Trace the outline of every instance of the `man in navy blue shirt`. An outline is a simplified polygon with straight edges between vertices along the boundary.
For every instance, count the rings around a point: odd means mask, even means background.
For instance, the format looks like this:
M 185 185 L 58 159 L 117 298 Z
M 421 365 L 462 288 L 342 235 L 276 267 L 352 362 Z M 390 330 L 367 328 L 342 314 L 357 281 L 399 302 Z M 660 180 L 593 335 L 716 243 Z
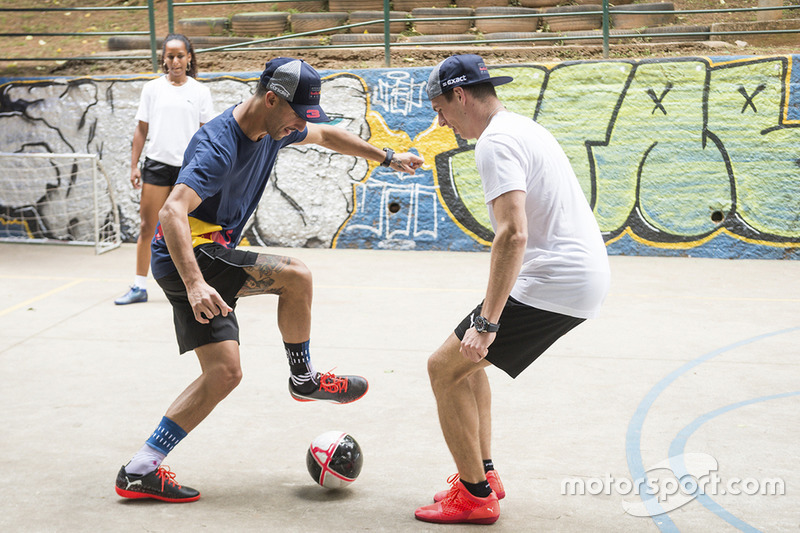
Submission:
M 116 493 L 125 498 L 152 498 L 169 502 L 195 501 L 201 496 L 197 490 L 177 484 L 174 473 L 160 465 L 168 453 L 216 407 L 240 382 L 242 375 L 239 354 L 239 331 L 234 309 L 238 297 L 260 294 L 274 294 L 279 297 L 277 319 L 290 367 L 289 392 L 295 400 L 349 403 L 360 399 L 369 389 L 364 377 L 321 374 L 314 369 L 309 352 L 312 291 L 311 271 L 296 258 L 256 253 L 234 248 L 262 195 L 280 149 L 290 144 L 316 144 L 343 154 L 371 159 L 395 170 L 413 173 L 424 162 L 417 155 L 378 148 L 343 129 L 321 123 L 329 121 L 320 104 L 321 80 L 318 73 L 301 59 L 276 58 L 267 63 L 254 95 L 208 122 L 193 138 L 184 154 L 184 163 L 175 186 L 159 214 L 160 221 L 152 243 L 152 272 L 171 304 L 180 352 L 195 351 L 203 373 L 175 399 L 148 440 L 116 477 Z

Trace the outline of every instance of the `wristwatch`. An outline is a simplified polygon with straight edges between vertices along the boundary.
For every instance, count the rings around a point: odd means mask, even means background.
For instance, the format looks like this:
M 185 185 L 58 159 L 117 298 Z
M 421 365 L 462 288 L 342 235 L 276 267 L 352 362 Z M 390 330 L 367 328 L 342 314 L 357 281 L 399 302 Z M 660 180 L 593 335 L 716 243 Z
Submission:
M 473 322 L 475 328 L 478 333 L 497 332 L 499 329 L 499 324 L 492 323 L 487 319 L 480 315 L 479 315 L 474 318 Z
M 381 166 L 385 167 L 389 167 L 391 164 L 395 153 L 392 149 L 388 148 L 383 148 L 383 150 L 386 154 L 385 160 L 381 163 Z

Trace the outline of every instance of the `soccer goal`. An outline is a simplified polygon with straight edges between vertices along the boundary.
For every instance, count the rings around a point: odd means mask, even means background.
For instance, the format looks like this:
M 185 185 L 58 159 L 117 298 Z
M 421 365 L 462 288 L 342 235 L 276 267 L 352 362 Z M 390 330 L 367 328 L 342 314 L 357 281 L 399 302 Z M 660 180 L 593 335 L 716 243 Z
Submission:
M 121 240 L 118 210 L 109 178 L 104 171 L 96 154 L 56 153 L 0 153 L 0 241 L 15 242 L 60 243 L 94 245 L 97 254 L 119 247 Z

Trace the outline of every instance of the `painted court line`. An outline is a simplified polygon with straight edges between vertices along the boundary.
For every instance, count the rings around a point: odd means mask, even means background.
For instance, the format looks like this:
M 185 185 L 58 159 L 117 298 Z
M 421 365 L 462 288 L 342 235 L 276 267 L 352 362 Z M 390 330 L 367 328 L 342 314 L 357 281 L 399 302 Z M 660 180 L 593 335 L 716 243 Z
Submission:
M 643 486 L 647 486 L 648 477 L 644 467 L 641 451 L 641 434 L 645 418 L 658 397 L 666 388 L 687 372 L 705 362 L 725 352 L 778 335 L 799 331 L 800 327 L 794 327 L 760 335 L 740 341 L 725 347 L 712 351 L 686 363 L 659 381 L 645 396 L 638 406 L 628 426 L 626 437 L 626 453 L 629 470 L 634 480 L 643 480 Z M 677 525 L 672 521 L 654 495 L 646 492 L 640 496 L 649 514 L 661 532 L 679 532 Z
M 767 401 L 786 398 L 800 395 L 800 391 L 792 391 L 784 393 L 761 397 L 742 401 L 722 407 L 700 416 L 681 430 L 671 444 L 669 450 L 670 463 L 673 472 L 679 480 L 689 474 L 683 459 L 683 455 L 688 439 L 704 424 L 719 416 L 739 408 Z M 753 533 L 761 531 L 732 514 L 706 494 L 700 491 L 696 498 L 703 506 L 739 530 Z
M 13 280 L 29 280 L 52 281 L 75 280 L 75 276 L 54 276 L 32 275 L 0 275 L 0 280 L 6 279 Z M 119 277 L 117 278 L 91 278 L 84 277 L 78 278 L 82 281 L 93 281 L 112 282 L 129 281 L 128 278 Z
M 0 310 L 0 316 L 3 316 L 21 308 L 31 305 L 31 304 L 63 291 L 79 284 L 86 280 L 83 279 L 77 279 L 44 293 L 32 298 L 15 305 L 2 310 Z

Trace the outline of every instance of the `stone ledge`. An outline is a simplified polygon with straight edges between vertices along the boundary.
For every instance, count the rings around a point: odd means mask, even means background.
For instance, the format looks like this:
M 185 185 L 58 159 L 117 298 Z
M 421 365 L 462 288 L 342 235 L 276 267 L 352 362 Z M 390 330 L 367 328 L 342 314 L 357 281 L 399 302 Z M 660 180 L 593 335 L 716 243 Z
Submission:
M 710 34 L 710 39 L 734 43 L 738 41 L 745 41 L 749 44 L 754 46 L 777 45 L 790 45 L 797 44 L 800 39 L 800 33 L 765 34 L 761 33 L 739 33 L 730 35 L 722 32 L 734 31 L 739 32 L 748 32 L 778 30 L 795 30 L 800 31 L 800 19 L 789 19 L 785 20 L 754 22 L 715 23 L 711 25 Z

